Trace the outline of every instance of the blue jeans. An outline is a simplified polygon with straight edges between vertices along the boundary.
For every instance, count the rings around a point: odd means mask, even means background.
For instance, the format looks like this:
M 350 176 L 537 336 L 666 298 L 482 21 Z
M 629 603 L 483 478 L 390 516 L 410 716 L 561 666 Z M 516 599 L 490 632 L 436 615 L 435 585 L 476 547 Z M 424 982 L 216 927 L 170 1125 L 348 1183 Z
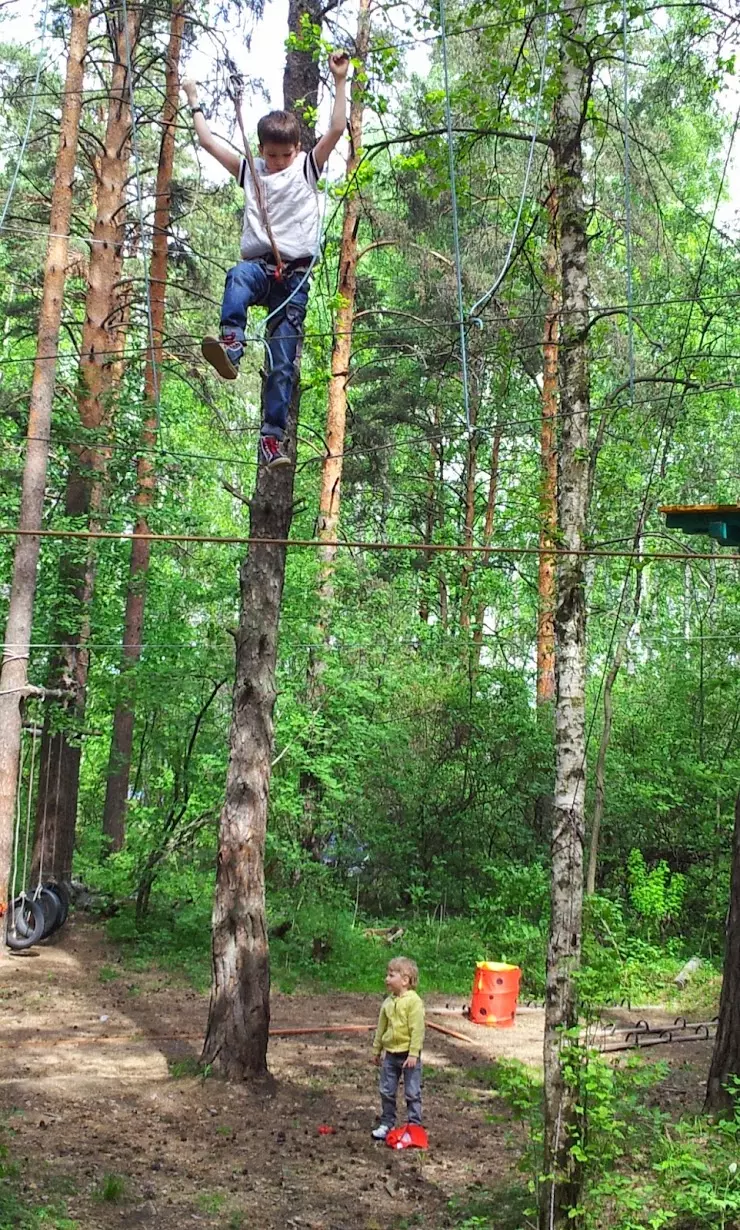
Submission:
M 283 439 L 291 397 L 296 377 L 296 362 L 303 336 L 303 324 L 307 307 L 309 286 L 304 264 L 302 271 L 287 271 L 281 280 L 272 277 L 264 259 L 241 261 L 227 272 L 221 315 L 221 336 L 231 345 L 244 342 L 248 307 L 265 305 L 272 314 L 267 325 L 267 372 L 264 389 L 262 434 Z
M 393 1053 L 385 1051 L 380 1072 L 380 1091 L 382 1107 L 381 1123 L 393 1128 L 396 1121 L 396 1099 L 399 1082 L 403 1076 L 404 1092 L 407 1108 L 407 1123 L 422 1125 L 421 1089 L 422 1073 L 421 1059 L 417 1059 L 416 1067 L 404 1069 L 403 1065 L 409 1053 Z

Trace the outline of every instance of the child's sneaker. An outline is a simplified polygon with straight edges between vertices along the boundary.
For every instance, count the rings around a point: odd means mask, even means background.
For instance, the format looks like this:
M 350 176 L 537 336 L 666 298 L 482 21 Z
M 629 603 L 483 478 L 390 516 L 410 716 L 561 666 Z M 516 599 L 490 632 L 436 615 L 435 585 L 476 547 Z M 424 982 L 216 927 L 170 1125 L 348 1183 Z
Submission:
M 207 336 L 202 340 L 201 349 L 203 356 L 222 378 L 229 380 L 236 380 L 239 370 L 239 363 L 243 353 L 243 346 L 237 341 L 227 345 L 228 339 L 219 339 L 213 336 Z
M 271 468 L 277 468 L 290 465 L 290 460 L 285 451 L 283 443 L 274 436 L 268 435 L 260 436 L 259 449 L 260 458 L 263 464 Z
M 389 1126 L 381 1123 L 379 1126 L 372 1130 L 371 1135 L 373 1139 L 381 1141 L 385 1140 L 391 1130 Z

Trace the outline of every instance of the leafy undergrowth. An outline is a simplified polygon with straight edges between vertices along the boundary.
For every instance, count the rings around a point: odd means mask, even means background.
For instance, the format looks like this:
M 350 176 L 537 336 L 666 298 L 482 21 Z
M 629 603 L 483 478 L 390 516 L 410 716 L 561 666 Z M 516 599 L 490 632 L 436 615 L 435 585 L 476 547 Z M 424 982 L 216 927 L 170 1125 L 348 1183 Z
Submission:
M 542 999 L 549 910 L 547 871 L 541 865 L 499 867 L 487 873 L 493 889 L 470 901 L 466 915 L 444 914 L 413 900 L 392 916 L 378 918 L 363 911 L 361 905 L 327 866 L 311 862 L 302 867 L 297 884 L 286 884 L 276 875 L 268 879 L 267 900 L 273 981 L 282 992 L 333 990 L 374 993 L 381 985 L 388 956 L 400 951 L 418 961 L 424 990 L 459 996 L 469 996 L 475 962 L 482 959 L 509 961 L 522 967 L 522 999 Z M 612 1004 L 664 1004 L 684 1014 L 714 1015 L 716 969 L 708 962 L 679 997 L 673 979 L 688 957 L 687 943 L 670 934 L 671 880 L 657 879 L 634 860 L 635 900 L 630 904 L 596 894 L 585 902 L 580 998 L 586 1014 Z M 155 964 L 185 977 L 195 988 L 206 990 L 210 979 L 211 914 L 214 878 L 210 857 L 196 863 L 172 860 L 162 868 L 145 918 L 137 921 L 131 892 L 137 881 L 136 859 L 127 852 L 101 861 L 94 852 L 81 860 L 80 873 L 116 910 L 108 924 L 111 937 L 121 943 L 127 961 L 139 968 Z M 366 934 L 368 928 L 403 927 L 403 936 L 391 946 Z
M 669 1074 L 666 1063 L 649 1063 L 636 1055 L 617 1067 L 602 1056 L 573 1046 L 569 1070 L 578 1087 L 578 1126 L 573 1148 L 583 1168 L 584 1186 L 576 1223 L 584 1230 L 729 1230 L 740 1229 L 740 1170 L 737 1159 L 740 1142 L 740 1101 L 736 1101 L 734 1115 L 718 1122 L 695 1114 L 675 1119 L 653 1104 L 647 1093 Z M 536 1226 L 537 1187 L 543 1170 L 542 1145 L 542 1080 L 533 1070 L 514 1060 L 501 1060 L 492 1067 L 487 1079 L 525 1129 L 526 1142 L 519 1165 L 527 1180 L 521 1188 L 504 1193 L 482 1190 L 461 1207 L 462 1226 L 489 1230 L 533 1230 Z M 512 1210 L 512 1218 L 499 1219 L 499 1195 Z

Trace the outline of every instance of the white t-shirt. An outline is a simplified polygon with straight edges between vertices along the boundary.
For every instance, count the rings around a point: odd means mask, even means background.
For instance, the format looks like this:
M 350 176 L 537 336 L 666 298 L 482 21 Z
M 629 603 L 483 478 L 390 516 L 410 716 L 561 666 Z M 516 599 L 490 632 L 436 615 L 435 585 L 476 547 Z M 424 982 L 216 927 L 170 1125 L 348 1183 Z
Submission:
M 283 170 L 268 175 L 263 158 L 255 158 L 255 165 L 267 214 L 276 244 L 283 260 L 290 261 L 313 256 L 318 252 L 321 235 L 321 218 L 317 185 L 320 175 L 312 150 L 308 155 L 300 151 L 292 163 Z M 241 158 L 237 179 L 245 194 L 244 221 L 241 243 L 241 257 L 246 260 L 254 259 L 271 253 L 271 243 L 264 226 L 251 175 L 246 159 Z

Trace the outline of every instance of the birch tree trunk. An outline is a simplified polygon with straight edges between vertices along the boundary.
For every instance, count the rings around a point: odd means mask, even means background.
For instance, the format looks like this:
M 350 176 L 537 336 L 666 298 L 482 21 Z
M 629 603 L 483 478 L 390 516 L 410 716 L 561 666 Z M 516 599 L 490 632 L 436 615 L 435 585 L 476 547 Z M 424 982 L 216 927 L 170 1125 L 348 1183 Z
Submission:
M 80 357 L 78 409 L 80 424 L 91 443 L 73 448 L 65 495 L 65 515 L 93 529 L 101 523 L 104 474 L 109 451 L 103 435 L 110 420 L 113 377 L 123 349 L 126 306 L 119 293 L 125 233 L 125 209 L 131 135 L 131 122 L 127 68 L 127 42 L 133 56 L 140 26 L 141 10 L 133 7 L 128 12 L 128 38 L 119 13 L 111 38 L 113 61 L 107 123 L 103 149 L 95 163 L 97 202 Z M 70 547 L 60 566 L 60 589 L 72 598 L 65 616 L 60 618 L 56 640 L 64 645 L 51 670 L 56 686 L 68 687 L 73 698 L 61 716 L 47 709 L 42 740 L 40 787 L 37 798 L 33 875 L 43 873 L 64 881 L 70 878 L 75 833 L 81 752 L 78 731 L 84 718 L 89 657 L 89 617 L 95 579 L 95 551 L 82 545 Z
M 540 1211 L 541 1230 L 573 1225 L 568 1213 L 578 1205 L 582 1177 L 580 1167 L 572 1151 L 577 1125 L 577 1091 L 565 1068 L 568 1044 L 562 1032 L 577 1025 L 577 976 L 581 953 L 585 771 L 585 681 L 586 616 L 583 556 L 572 554 L 558 557 L 555 623 L 556 669 L 556 759 L 552 841 L 551 920 L 547 959 L 545 1037 L 544 1041 L 545 1155 Z M 562 340 L 559 377 L 561 417 L 558 505 L 560 547 L 576 552 L 584 547 L 587 520 L 590 395 L 587 350 L 589 298 L 586 218 L 583 200 L 582 132 L 587 102 L 586 8 L 567 0 L 562 14 L 569 31 L 562 43 L 558 94 L 554 109 L 553 155 L 559 207 L 558 234 L 562 273 Z
M 236 666 L 225 799 L 221 815 L 217 875 L 212 924 L 212 983 L 207 1030 L 202 1058 L 232 1080 L 267 1078 L 267 1053 L 270 1013 L 269 951 L 265 912 L 264 858 L 273 744 L 273 720 L 278 632 L 286 559 L 284 546 L 252 546 L 240 570 L 241 602 L 236 644 Z M 300 389 L 297 381 L 288 418 L 287 449 L 292 464 L 275 472 L 260 466 L 250 508 L 250 538 L 287 538 L 291 526 Z M 286 110 L 304 99 L 315 104 L 319 81 L 319 67 L 309 52 L 290 50 L 285 63 L 284 96 Z M 320 26 L 323 13 L 318 6 L 290 0 L 289 30 L 298 36 L 303 14 Z M 302 145 L 305 150 L 313 144 L 313 131 L 301 122 Z
M 538 576 L 537 685 L 536 699 L 538 708 L 551 705 L 555 698 L 555 637 L 554 622 L 555 600 L 555 556 L 543 553 L 554 546 L 557 535 L 557 455 L 558 347 L 561 298 L 559 284 L 559 264 L 557 252 L 557 194 L 551 189 L 547 203 L 550 219 L 549 239 L 545 262 L 545 282 L 550 294 L 549 309 L 545 317 L 543 352 L 543 381 L 541 403 L 540 463 L 541 467 L 540 512 L 540 549 Z
M 179 81 L 179 64 L 185 21 L 185 5 L 176 5 L 172 12 L 165 75 L 165 99 L 162 118 L 162 135 L 157 175 L 150 274 L 151 326 L 153 348 L 147 351 L 144 390 L 146 413 L 141 439 L 142 449 L 137 460 L 136 535 L 149 532 L 147 516 L 156 492 L 156 474 L 153 458 L 158 422 L 159 393 L 158 362 L 164 330 L 172 179 L 175 153 Z M 109 839 L 111 851 L 121 850 L 124 841 L 135 715 L 135 668 L 140 659 L 143 634 L 147 576 L 152 545 L 146 540 L 134 540 L 132 544 L 124 624 L 122 690 L 114 715 L 103 819 L 103 831 Z
M 88 3 L 71 9 L 71 28 L 50 214 L 50 226 L 29 410 L 19 529 L 36 530 L 42 526 L 56 370 L 68 253 L 68 239 L 73 201 L 73 190 L 90 16 Z M 6 913 L 11 857 L 24 698 L 28 684 L 28 663 L 41 538 L 30 535 L 19 538 L 15 550 L 3 659 L 0 671 L 0 919 Z

